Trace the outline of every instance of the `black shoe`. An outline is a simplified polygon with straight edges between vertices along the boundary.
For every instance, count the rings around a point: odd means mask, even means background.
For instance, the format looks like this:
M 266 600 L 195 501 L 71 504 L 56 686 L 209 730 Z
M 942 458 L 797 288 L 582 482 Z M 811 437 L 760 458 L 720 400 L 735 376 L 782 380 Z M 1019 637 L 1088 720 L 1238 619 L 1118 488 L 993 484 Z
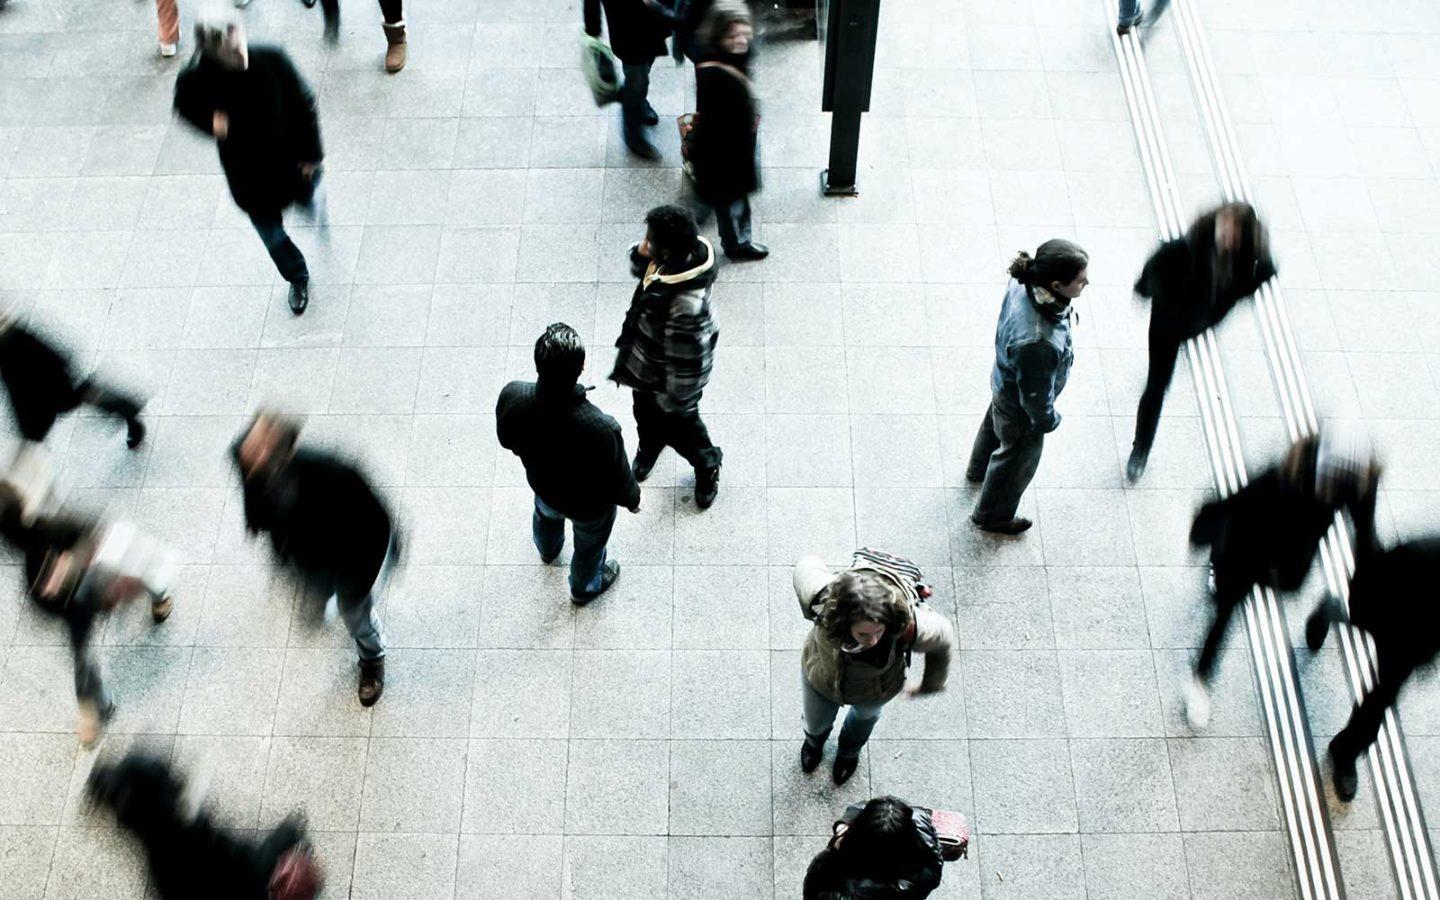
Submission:
M 560 554 L 560 550 L 557 550 L 555 553 L 548 556 L 542 553 L 540 554 L 540 558 L 543 564 L 548 565 L 554 562 Z
M 769 254 L 769 249 L 766 245 L 754 242 L 747 242 L 724 250 L 726 257 L 736 261 L 749 261 L 765 259 Z
M 640 158 L 649 161 L 657 161 L 661 158 L 658 149 L 646 139 L 643 138 L 627 139 L 626 144 L 631 153 Z
M 146 426 L 137 418 L 132 418 L 127 421 L 127 435 L 126 444 L 129 449 L 135 449 L 143 442 L 146 435 Z
M 384 659 L 375 660 L 360 660 L 360 676 L 358 688 L 358 699 L 362 706 L 367 707 L 373 706 L 382 695 L 384 686 Z
M 966 481 L 969 483 L 978 485 L 983 484 L 985 476 L 983 472 L 977 476 L 967 471 L 964 476 Z
M 859 759 L 858 755 L 853 757 L 837 756 L 832 767 L 832 781 L 837 785 L 843 785 L 852 777 L 858 767 Z
M 309 299 L 308 284 L 308 279 L 290 282 L 289 305 L 292 313 L 297 316 L 303 314 L 308 306 Z
M 1146 469 L 1148 461 L 1148 452 L 1143 452 L 1134 448 L 1127 462 L 1126 471 L 1126 478 L 1129 483 L 1135 483 L 1142 477 Z
M 1130 24 L 1121 24 L 1117 26 L 1116 34 L 1123 37 L 1131 32 L 1134 26 Z
M 659 115 L 647 101 L 644 119 L 645 125 L 652 126 L 658 125 L 659 121 Z
M 1337 620 L 1338 602 L 1333 596 L 1328 596 L 1320 603 L 1307 620 L 1305 632 L 1307 647 L 1313 652 L 1317 652 L 1322 648 L 1327 637 L 1331 622 Z
M 658 460 L 658 454 L 653 456 L 637 452 L 632 462 L 632 472 L 637 482 L 643 482 L 647 479 L 653 468 Z
M 800 761 L 802 772 L 811 773 L 816 769 L 822 760 L 824 747 L 823 742 L 817 745 L 807 739 L 803 742 L 800 754 Z
M 301 0 L 302 4 L 307 8 L 313 8 L 316 4 L 316 0 Z
M 1034 524 L 1031 520 L 1017 516 L 1008 521 L 990 523 L 978 521 L 972 518 L 972 522 L 980 529 L 987 532 L 1005 535 L 1017 535 L 1029 529 Z
M 339 20 L 337 16 L 334 20 L 327 19 L 324 26 L 324 40 L 327 45 L 334 46 L 338 44 L 339 38 Z
M 601 588 L 593 592 L 572 593 L 572 603 L 578 606 L 584 606 L 608 590 L 618 578 L 620 573 L 620 564 L 614 560 L 608 560 L 603 564 Z
M 1343 758 L 1335 753 L 1333 739 L 1329 746 L 1329 753 L 1333 766 L 1334 789 L 1337 796 L 1341 801 L 1348 803 L 1354 799 L 1358 790 L 1358 773 L 1355 758 Z
M 707 509 L 713 504 L 718 494 L 720 467 L 716 466 L 711 468 L 697 469 L 695 473 L 696 484 L 695 493 L 695 501 L 698 508 Z

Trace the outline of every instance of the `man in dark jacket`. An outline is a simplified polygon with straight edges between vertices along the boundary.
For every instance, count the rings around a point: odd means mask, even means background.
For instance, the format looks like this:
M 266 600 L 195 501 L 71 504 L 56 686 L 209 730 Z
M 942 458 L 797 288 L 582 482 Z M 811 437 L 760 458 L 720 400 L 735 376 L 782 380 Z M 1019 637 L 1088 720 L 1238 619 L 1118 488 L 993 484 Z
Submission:
M 619 424 L 588 401 L 586 388 L 577 383 L 585 363 L 585 349 L 576 330 L 562 323 L 551 324 L 535 343 L 534 355 L 538 382 L 513 381 L 501 391 L 496 410 L 498 443 L 521 458 L 536 499 L 531 532 L 543 562 L 551 563 L 563 548 L 565 519 L 571 520 L 576 544 L 569 571 L 572 602 L 582 606 L 609 588 L 619 576 L 619 562 L 607 558 L 606 545 L 616 518 L 617 505 L 638 513 L 641 491 L 632 473 Z
M 398 536 L 389 510 L 357 469 L 330 454 L 298 448 L 300 424 L 270 411 L 259 412 L 232 450 L 242 480 L 246 528 L 252 535 L 267 531 L 277 557 L 335 596 L 342 619 L 356 644 L 360 659 L 359 701 L 366 707 L 375 704 L 383 690 L 385 644 L 379 621 L 374 614 L 374 592 L 398 550 Z
M 281 275 L 290 284 L 289 303 L 293 314 L 302 314 L 308 304 L 309 273 L 304 256 L 283 229 L 282 212 L 293 203 L 312 208 L 323 157 L 315 98 L 283 49 L 247 46 L 244 30 L 238 19 L 203 19 L 196 24 L 197 58 L 178 77 L 173 105 L 180 116 L 204 134 L 214 136 L 233 200 L 250 218 Z
M 666 39 L 677 22 L 675 14 L 658 0 L 584 0 L 583 13 L 585 34 L 598 38 L 601 33 L 600 11 L 603 4 L 611 49 L 623 66 L 624 81 L 620 89 L 624 139 L 628 148 L 638 156 L 648 160 L 659 160 L 659 152 L 645 135 L 644 127 L 658 124 L 658 115 L 647 100 L 651 68 L 656 58 L 667 56 Z
M 1440 650 L 1440 609 L 1422 591 L 1432 591 L 1440 573 L 1440 538 L 1429 537 L 1371 553 L 1357 553 L 1355 572 L 1350 581 L 1348 614 L 1338 599 L 1328 597 L 1310 617 L 1305 633 L 1310 650 L 1319 651 L 1331 625 L 1348 623 L 1367 632 L 1375 640 L 1376 682 L 1353 712 L 1347 724 L 1329 743 L 1337 795 L 1346 802 L 1353 800 L 1358 786 L 1357 759 L 1375 740 L 1387 709 L 1394 705 L 1405 682 L 1419 668 L 1431 664 Z
M 633 465 L 634 477 L 643 483 L 666 445 L 674 448 L 695 470 L 695 502 L 700 509 L 708 508 L 717 497 L 722 450 L 713 444 L 699 412 L 699 402 L 710 375 L 719 331 L 712 320 L 710 295 L 715 275 L 715 253 L 708 241 L 698 235 L 694 220 L 683 210 L 669 205 L 654 208 L 646 215 L 647 237 L 630 249 L 632 267 L 639 280 L 615 347 L 619 348 L 611 379 L 634 390 L 634 408 L 639 444 Z
M 42 444 L 60 414 L 71 411 L 85 403 L 124 420 L 127 426 L 127 445 L 133 449 L 143 441 L 145 428 L 139 417 L 141 402 L 109 388 L 92 377 L 77 380 L 72 373 L 69 360 L 57 349 L 4 313 L 0 313 L 0 378 L 7 386 L 19 433 L 27 441 Z

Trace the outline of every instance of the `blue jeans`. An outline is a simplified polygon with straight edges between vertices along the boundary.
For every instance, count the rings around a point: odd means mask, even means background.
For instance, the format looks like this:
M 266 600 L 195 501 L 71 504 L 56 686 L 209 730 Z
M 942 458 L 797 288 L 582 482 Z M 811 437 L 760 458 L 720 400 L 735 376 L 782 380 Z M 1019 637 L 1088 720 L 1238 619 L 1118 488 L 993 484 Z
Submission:
M 838 756 L 848 758 L 856 757 L 864 747 L 881 715 L 884 702 L 868 704 L 852 704 L 843 724 L 838 740 Z M 832 727 L 836 716 L 842 704 L 836 703 L 815 689 L 808 681 L 802 671 L 802 698 L 807 743 L 813 743 L 822 746 Z
M 385 641 L 380 623 L 374 612 L 376 590 L 387 580 L 390 568 L 396 557 L 395 548 L 395 537 L 393 533 L 386 557 L 371 589 L 361 597 L 347 596 L 337 591 L 335 595 L 338 609 L 350 635 L 355 642 L 359 658 L 363 661 L 374 661 L 384 658 L 386 651 Z
M 616 519 L 616 510 L 613 506 L 604 516 L 590 520 L 571 519 L 575 545 L 570 566 L 569 584 L 572 594 L 587 594 L 599 591 L 602 586 L 603 567 L 607 557 L 606 546 Z M 542 557 L 551 558 L 558 555 L 564 544 L 564 524 L 568 517 L 546 504 L 536 495 L 532 526 L 534 544 Z
M 279 272 L 286 281 L 292 283 L 308 281 L 308 270 L 304 256 L 285 231 L 279 213 L 272 214 L 262 214 L 250 213 L 250 219 Z
M 1139 0 L 1119 0 L 1119 9 L 1118 24 L 1134 26 L 1139 25 L 1143 17 L 1152 25 L 1158 20 L 1168 5 L 1169 0 L 1157 0 L 1153 3 L 1148 17 L 1143 16 Z
M 643 63 L 621 63 L 624 79 L 619 91 L 622 114 L 624 140 L 628 142 L 645 141 L 645 118 L 648 106 L 648 93 L 651 71 L 654 60 Z

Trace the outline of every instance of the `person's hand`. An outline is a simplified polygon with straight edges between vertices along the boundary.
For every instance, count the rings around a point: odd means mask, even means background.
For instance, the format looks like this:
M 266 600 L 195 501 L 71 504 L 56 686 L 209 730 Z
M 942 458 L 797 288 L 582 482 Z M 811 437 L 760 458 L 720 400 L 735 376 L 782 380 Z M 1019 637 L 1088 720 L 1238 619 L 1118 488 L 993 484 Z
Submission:
M 905 694 L 908 700 L 927 696 L 934 693 L 938 693 L 940 689 L 930 690 L 924 689 L 920 684 L 905 687 Z
M 628 507 L 628 511 L 633 514 L 639 514 L 641 510 L 641 505 L 637 502 L 634 506 Z
M 212 115 L 212 135 L 218 140 L 225 140 L 228 136 L 228 127 L 229 123 L 228 114 L 222 110 L 215 110 Z
M 308 179 L 312 178 L 319 167 L 320 163 L 300 163 L 300 171 L 303 176 Z
M 636 245 L 635 252 L 641 257 L 647 259 L 653 259 L 653 254 L 652 249 L 649 244 L 648 236 Z

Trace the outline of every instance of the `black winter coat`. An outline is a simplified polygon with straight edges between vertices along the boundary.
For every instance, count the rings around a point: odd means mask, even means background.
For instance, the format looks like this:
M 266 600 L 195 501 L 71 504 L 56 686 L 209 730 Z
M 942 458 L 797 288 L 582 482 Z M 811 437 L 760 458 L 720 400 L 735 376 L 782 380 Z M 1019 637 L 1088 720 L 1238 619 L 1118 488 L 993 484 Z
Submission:
M 360 597 L 372 589 L 389 549 L 393 526 L 391 514 L 360 472 L 336 456 L 302 448 L 272 476 L 243 479 L 245 521 L 250 532 L 268 532 L 276 555 L 306 575 L 332 586 L 339 594 Z
M 1429 592 L 1440 574 L 1440 538 L 1429 537 L 1399 544 L 1387 550 L 1359 558 L 1350 586 L 1349 606 L 1351 623 L 1374 636 L 1381 659 L 1403 667 L 1427 664 L 1440 652 L 1440 608 Z
M 717 59 L 696 64 L 696 123 L 689 139 L 689 159 L 693 167 L 698 197 L 713 206 L 726 205 L 759 190 L 760 182 L 757 153 L 758 113 L 750 82 L 743 68 L 744 59 L 724 61 Z
M 37 442 L 44 441 L 59 414 L 74 410 L 82 401 L 81 391 L 72 374 L 69 361 L 61 352 L 17 323 L 0 330 L 0 376 L 8 390 L 18 429 L 25 439 Z
M 633 476 L 619 424 L 587 400 L 587 389 L 577 384 L 559 392 L 533 383 L 515 380 L 502 389 L 496 408 L 497 435 L 500 444 L 522 459 L 531 488 L 547 505 L 573 519 L 586 520 L 600 518 L 619 506 L 634 508 L 640 501 L 640 489 Z
M 312 181 L 301 174 L 300 164 L 319 164 L 323 157 L 315 97 L 285 52 L 277 48 L 251 46 L 247 70 L 231 70 L 203 55 L 181 72 L 176 83 L 174 107 L 178 114 L 204 134 L 211 135 L 213 112 L 224 111 L 229 118 L 228 135 L 218 143 L 220 160 L 235 204 L 247 213 L 273 215 L 297 201 L 307 200 L 313 191 Z
M 644 0 L 584 0 L 583 14 L 585 33 L 598 38 L 601 32 L 600 10 L 602 2 L 611 50 L 622 63 L 643 64 L 667 55 L 666 39 L 674 27 L 674 19 L 649 7 Z
M 1152 300 L 1151 331 L 1180 343 L 1218 324 L 1239 301 L 1254 294 L 1264 283 L 1276 274 L 1275 264 L 1264 252 L 1257 258 L 1236 261 L 1234 274 L 1229 284 L 1217 287 L 1211 264 L 1215 252 L 1213 241 L 1203 241 L 1200 247 L 1183 237 L 1164 242 L 1151 256 L 1134 286 L 1135 293 Z
M 940 885 L 943 865 L 938 839 L 929 823 L 928 814 L 917 811 L 921 838 L 931 852 L 925 860 L 917 862 L 910 871 L 885 875 L 866 875 L 863 867 L 845 854 L 843 840 L 838 847 L 834 842 L 812 860 L 803 882 L 803 900 L 848 900 L 855 896 L 873 896 L 896 900 L 924 900 Z

